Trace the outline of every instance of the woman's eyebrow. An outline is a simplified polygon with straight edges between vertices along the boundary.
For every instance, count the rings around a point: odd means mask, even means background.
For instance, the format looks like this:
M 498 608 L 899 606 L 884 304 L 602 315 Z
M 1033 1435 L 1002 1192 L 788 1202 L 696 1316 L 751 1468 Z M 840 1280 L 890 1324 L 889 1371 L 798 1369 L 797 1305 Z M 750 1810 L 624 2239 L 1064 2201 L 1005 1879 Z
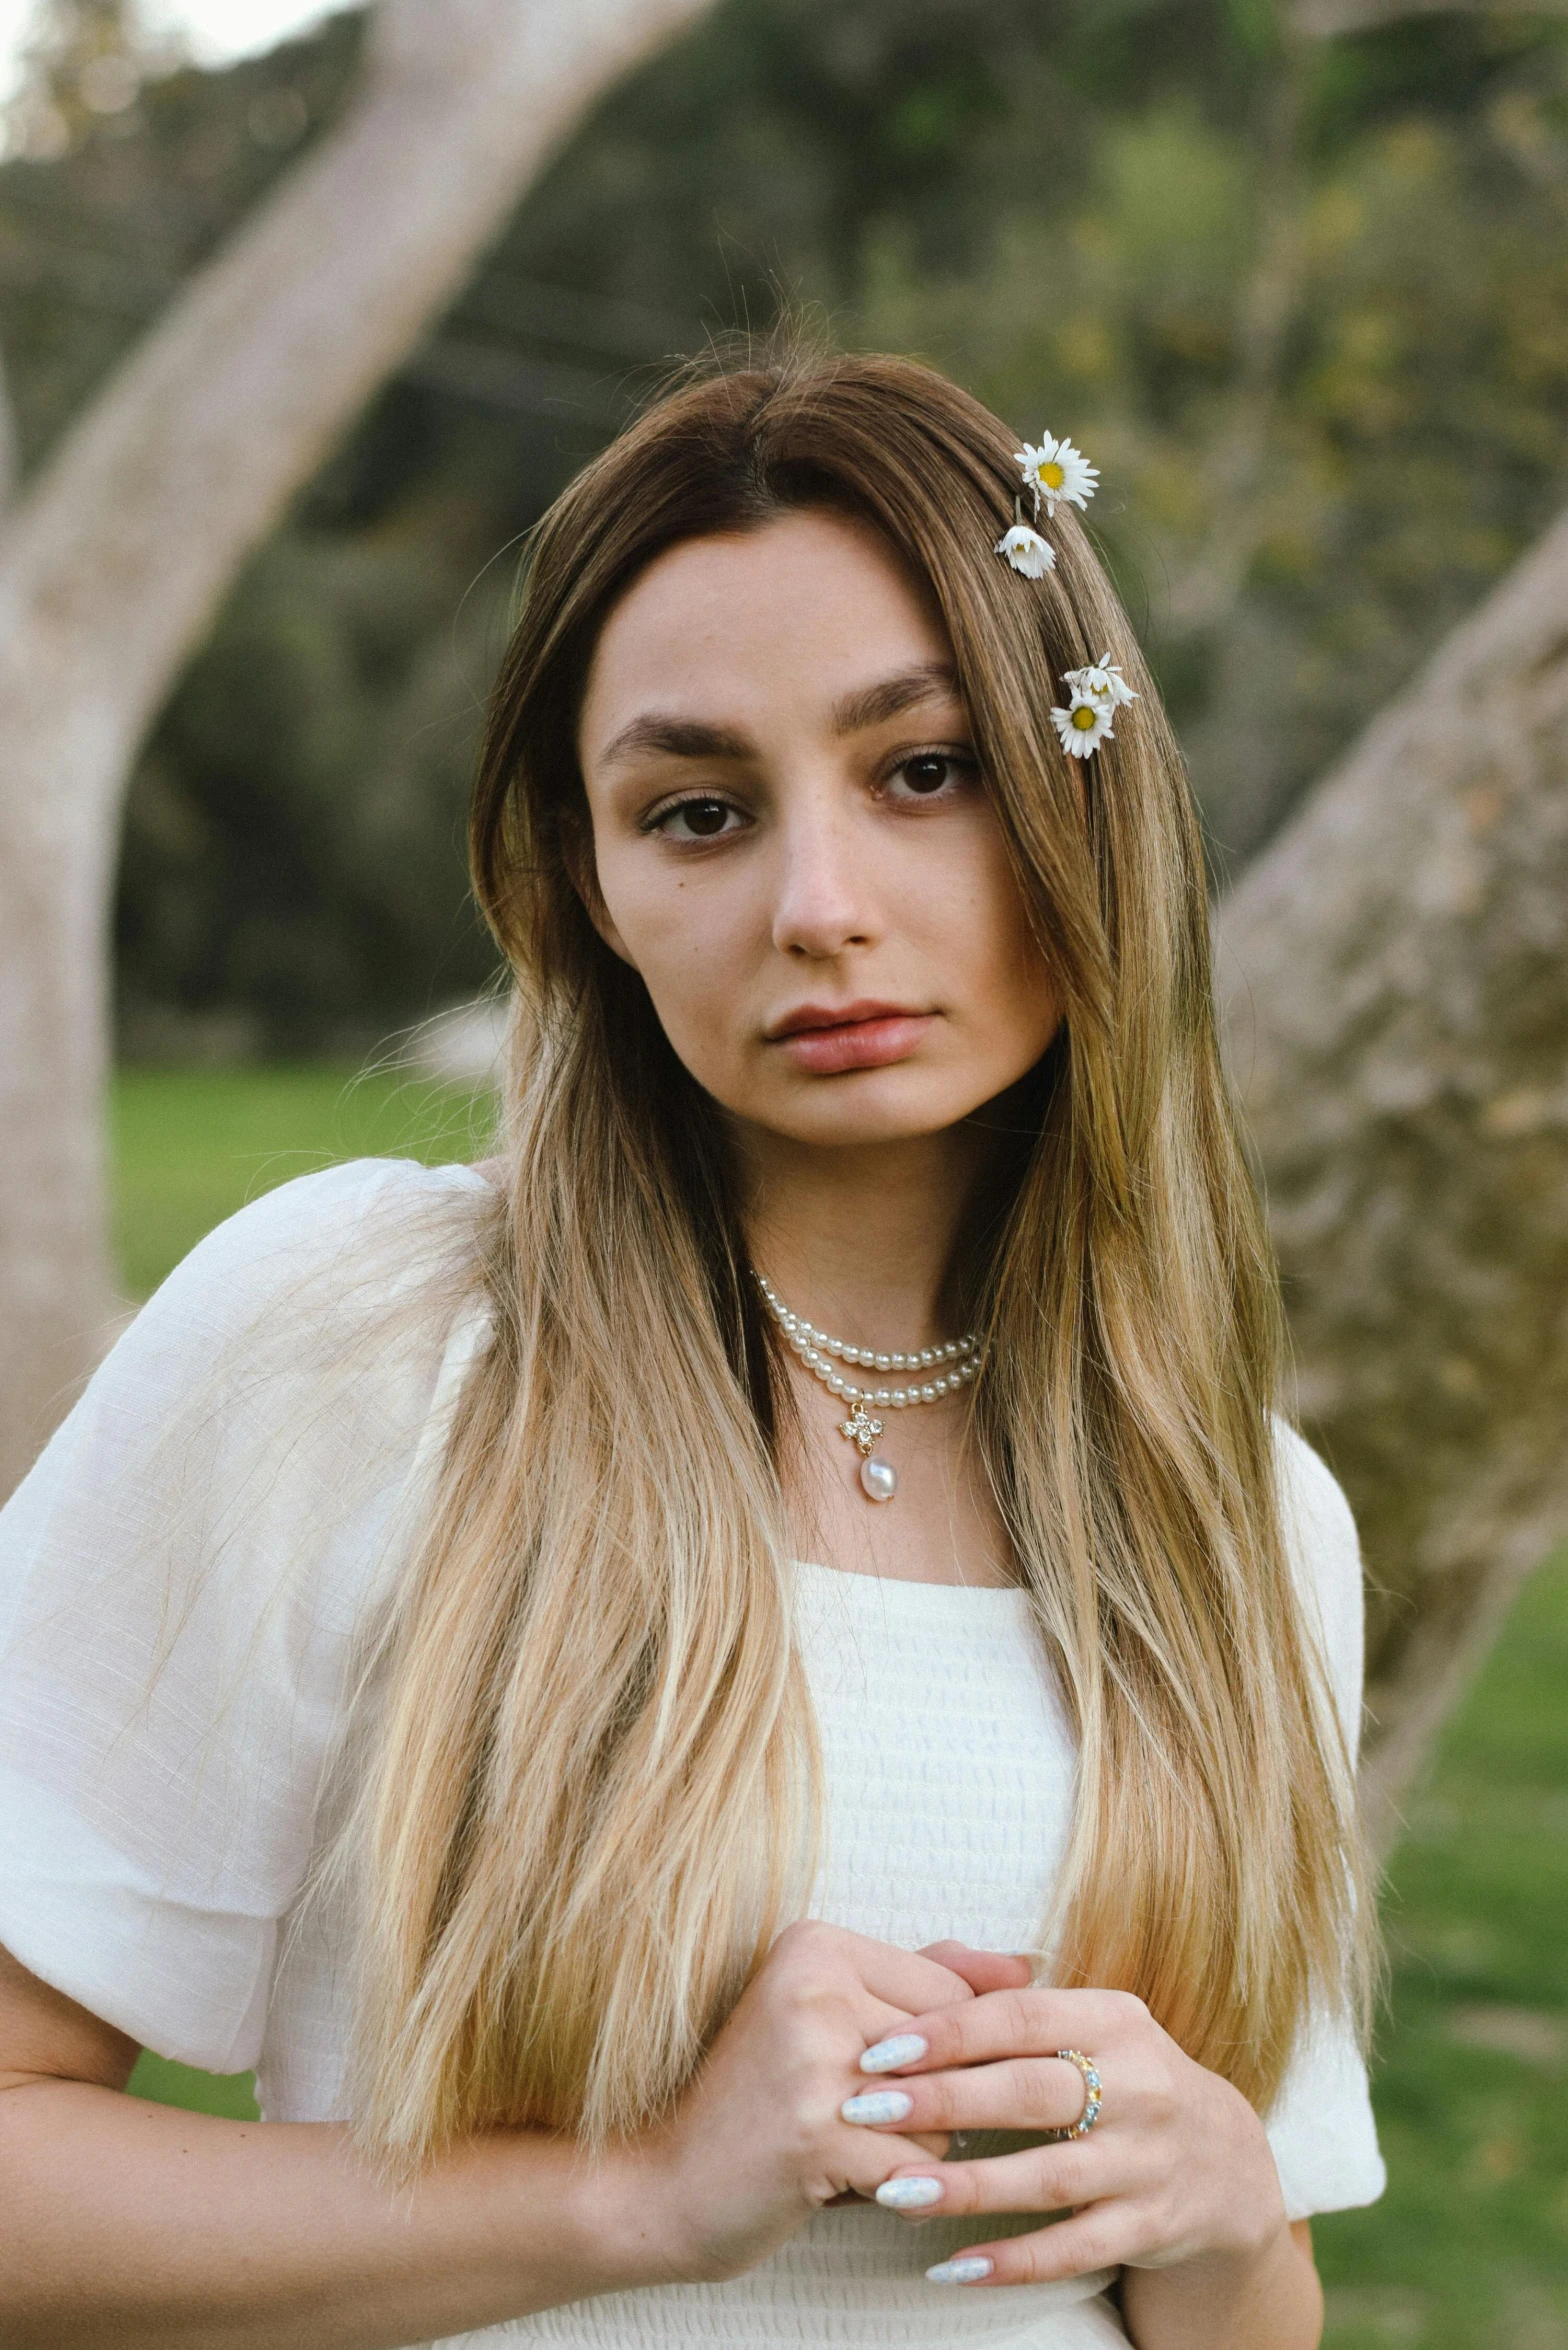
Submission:
M 834 706 L 832 715 L 833 731 L 840 737 L 883 723 L 924 702 L 956 697 L 956 676 L 950 664 L 934 660 L 843 696 Z
M 732 729 L 694 720 L 648 714 L 629 723 L 599 754 L 598 763 L 603 767 L 634 755 L 651 753 L 680 758 L 716 758 L 740 760 L 755 757 L 755 747 L 748 737 Z

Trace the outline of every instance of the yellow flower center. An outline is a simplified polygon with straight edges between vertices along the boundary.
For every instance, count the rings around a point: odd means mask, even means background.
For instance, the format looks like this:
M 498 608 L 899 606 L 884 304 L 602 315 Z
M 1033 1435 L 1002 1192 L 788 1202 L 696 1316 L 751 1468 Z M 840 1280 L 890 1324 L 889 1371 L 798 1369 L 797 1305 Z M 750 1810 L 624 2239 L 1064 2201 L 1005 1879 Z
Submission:
M 1064 468 L 1055 460 L 1042 463 L 1037 470 L 1038 478 L 1043 486 L 1052 489 L 1061 489 L 1065 479 Z
M 1093 709 L 1081 706 L 1072 711 L 1072 724 L 1078 731 L 1088 731 L 1097 723 L 1097 714 Z

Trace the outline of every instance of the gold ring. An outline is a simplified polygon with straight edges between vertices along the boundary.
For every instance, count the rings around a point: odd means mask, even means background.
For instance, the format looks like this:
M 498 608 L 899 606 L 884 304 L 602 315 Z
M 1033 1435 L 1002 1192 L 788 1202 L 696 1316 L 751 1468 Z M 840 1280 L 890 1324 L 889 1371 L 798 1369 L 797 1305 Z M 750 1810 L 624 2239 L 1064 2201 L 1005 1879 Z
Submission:
M 1080 2138 L 1091 2130 L 1099 2117 L 1102 2100 L 1102 2086 L 1099 2074 L 1092 2060 L 1076 2048 L 1063 2048 L 1056 2052 L 1057 2058 L 1073 2065 L 1081 2074 L 1085 2089 L 1085 2103 L 1079 2118 L 1073 2125 L 1051 2131 L 1048 2136 L 1053 2143 Z

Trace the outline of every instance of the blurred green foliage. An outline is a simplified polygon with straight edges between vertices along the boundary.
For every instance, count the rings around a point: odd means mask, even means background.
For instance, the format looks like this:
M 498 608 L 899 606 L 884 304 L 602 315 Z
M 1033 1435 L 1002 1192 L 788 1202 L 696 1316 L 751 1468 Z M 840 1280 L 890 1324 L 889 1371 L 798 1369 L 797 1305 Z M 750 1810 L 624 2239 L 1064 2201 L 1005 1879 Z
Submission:
M 1182 731 L 1221 859 L 1243 855 L 1568 497 L 1568 24 L 1530 15 L 1431 15 L 1312 45 L 1289 33 L 1270 0 L 734 0 L 607 95 L 519 208 L 438 330 L 375 402 L 241 581 L 154 731 L 131 793 L 117 915 L 123 1032 L 136 1050 L 345 1047 L 483 981 L 491 951 L 465 899 L 461 820 L 480 702 L 503 636 L 518 536 L 678 352 L 793 301 L 819 304 L 839 340 L 922 351 L 978 390 L 1023 431 L 1069 429 L 1105 470 L 1093 517 Z M 69 152 L 0 168 L 0 319 L 30 464 L 177 285 L 336 114 L 352 84 L 360 28 L 352 13 L 257 61 L 154 78 L 112 116 L 79 116 Z

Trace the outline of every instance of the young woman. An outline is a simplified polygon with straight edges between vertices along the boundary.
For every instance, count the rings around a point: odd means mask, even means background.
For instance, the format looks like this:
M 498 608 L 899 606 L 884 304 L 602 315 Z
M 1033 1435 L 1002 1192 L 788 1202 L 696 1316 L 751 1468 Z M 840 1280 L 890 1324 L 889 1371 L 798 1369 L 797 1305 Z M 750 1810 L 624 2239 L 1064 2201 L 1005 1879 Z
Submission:
M 474 873 L 522 1007 L 499 1154 L 479 1169 L 359 1163 L 277 1189 L 203 1242 L 123 1338 L 0 1521 L 4 1598 L 0 2336 L 25 2346 L 361 2350 L 448 2338 L 614 2345 L 1139 2345 L 1145 2350 L 1307 2350 L 1321 2329 L 1307 2215 L 1372 2199 L 1382 2184 L 1355 2030 L 1366 1934 L 1349 1783 L 1361 1673 L 1357 1545 L 1338 1488 L 1273 1411 L 1279 1344 L 1273 1277 L 1221 1082 L 1211 1024 L 1204 874 L 1177 749 L 1077 513 L 1095 476 L 1070 444 L 1028 445 L 930 371 L 869 357 L 749 366 L 688 381 L 590 465 L 543 522 L 495 703 L 473 817 Z M 265 2126 L 199 2118 L 120 2095 L 140 2045 L 213 2069 L 257 2065 Z

